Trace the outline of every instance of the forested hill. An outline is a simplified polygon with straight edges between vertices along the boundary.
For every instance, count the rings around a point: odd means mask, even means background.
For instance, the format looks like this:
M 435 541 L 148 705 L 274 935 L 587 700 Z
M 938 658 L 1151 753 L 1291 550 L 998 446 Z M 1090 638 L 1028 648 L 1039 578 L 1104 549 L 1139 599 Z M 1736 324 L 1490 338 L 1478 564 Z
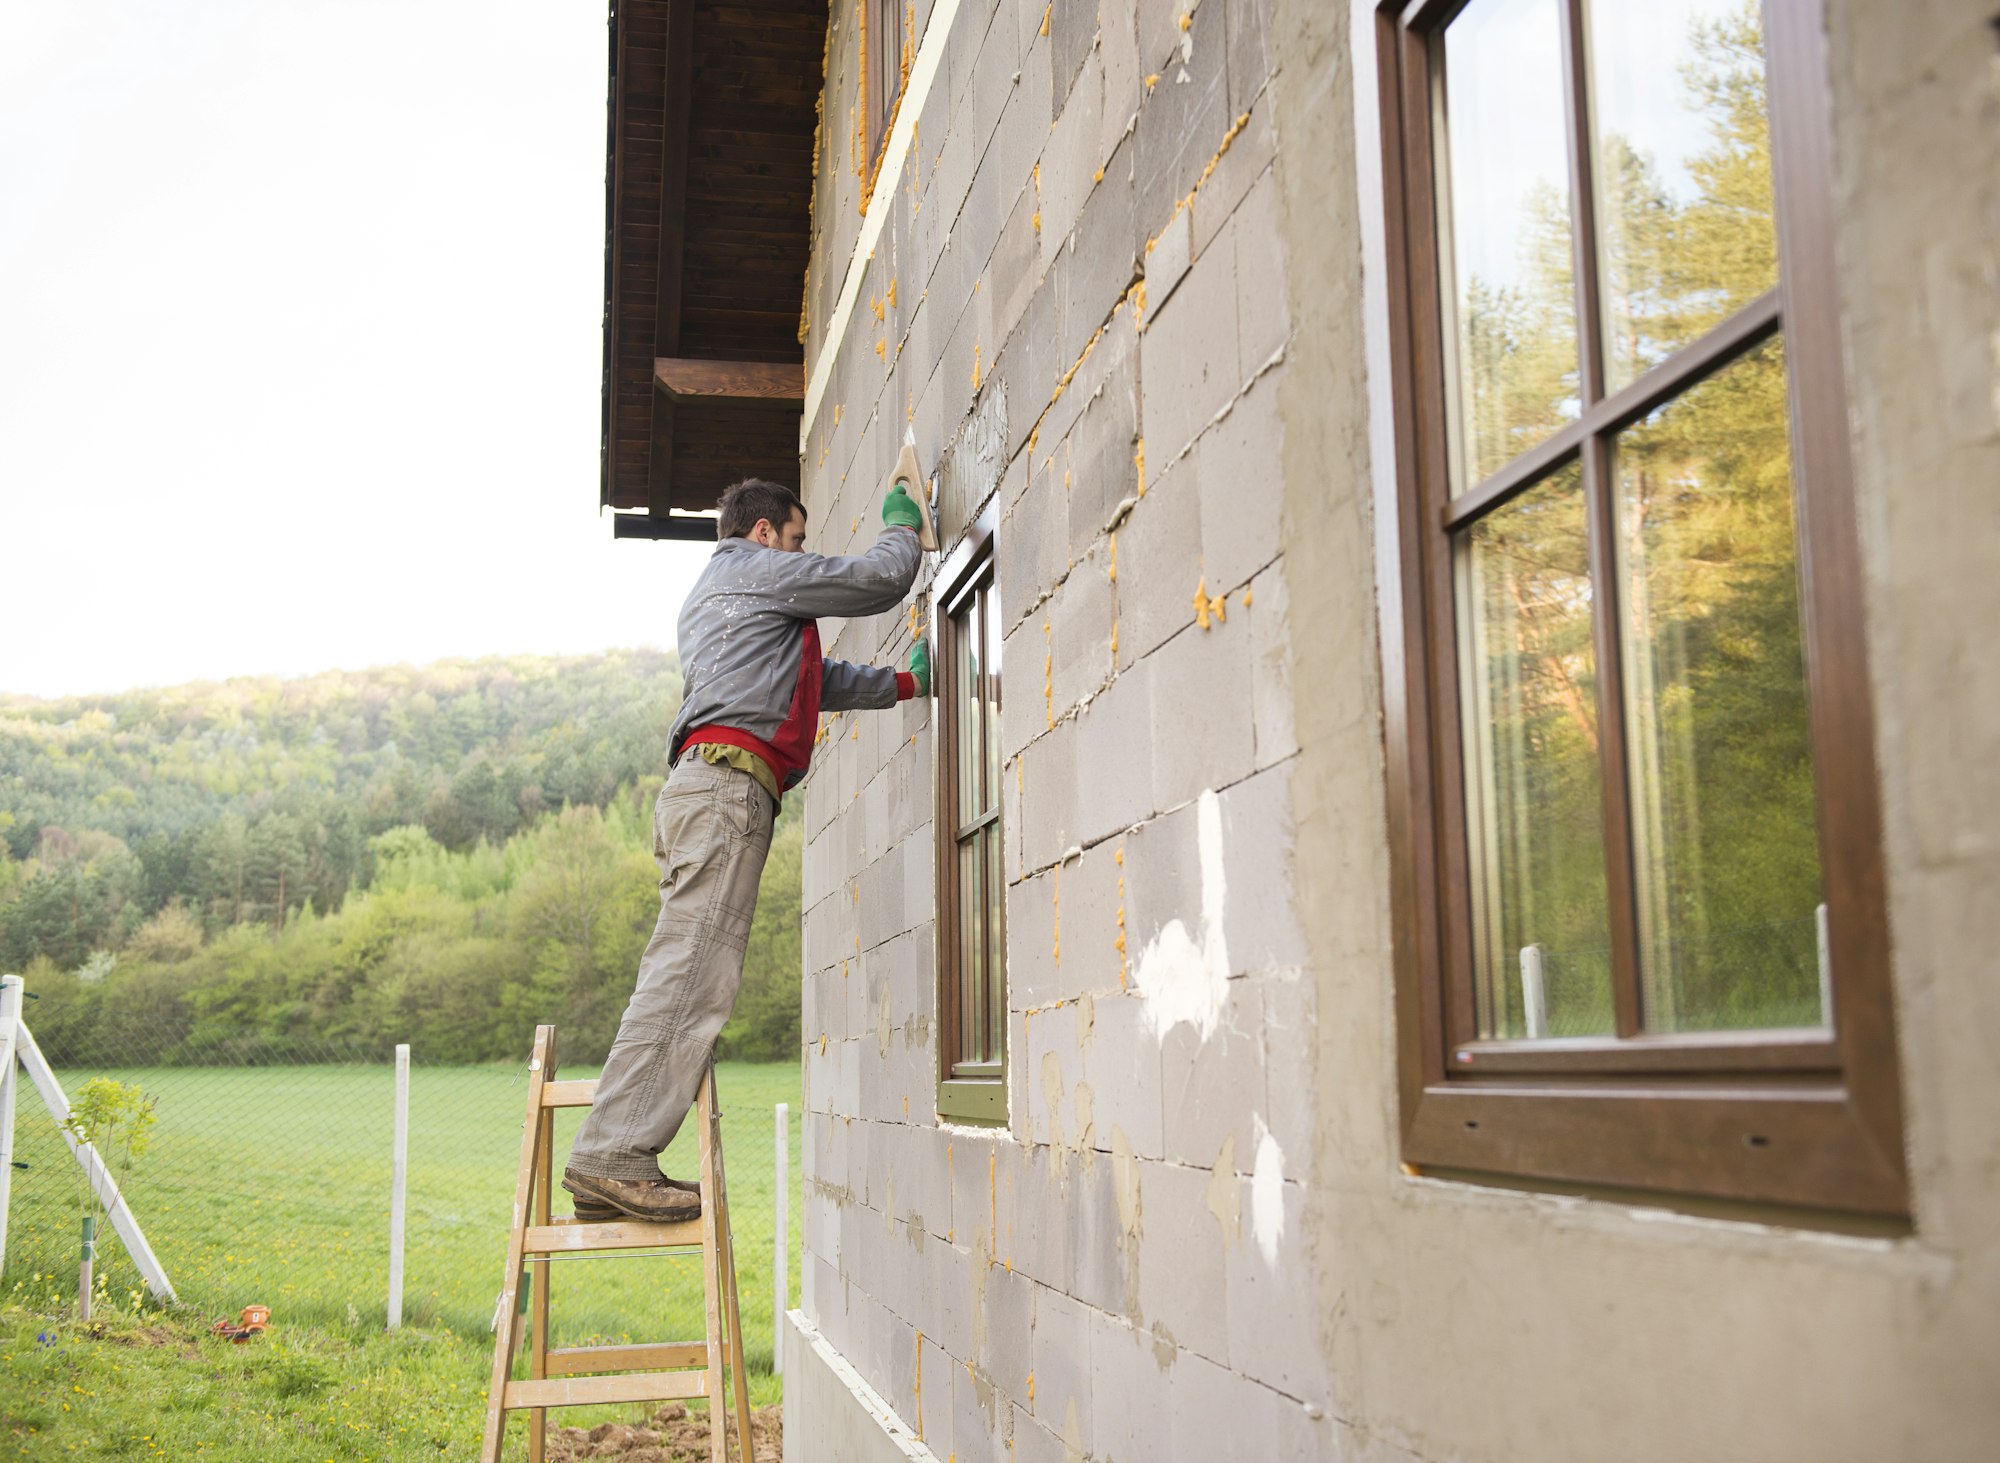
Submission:
M 448 851 L 502 843 L 547 810 L 607 804 L 622 785 L 663 772 L 665 734 L 680 697 L 679 665 L 671 651 L 621 651 L 580 657 L 512 657 L 332 672 L 294 680 L 254 678 L 55 700 L 0 695 L 0 968 L 17 969 L 38 954 L 72 968 L 94 950 L 115 949 L 148 917 L 172 903 L 193 912 L 209 930 L 260 919 L 276 927 L 308 907 L 325 914 L 372 875 L 371 839 L 393 828 L 419 826 Z
M 593 1061 L 607 1050 L 658 911 L 650 813 L 681 681 L 671 653 L 639 651 L 560 659 L 522 657 L 186 687 L 48 702 L 0 697 L 0 969 L 25 975 L 35 1036 L 59 1068 L 382 1059 L 401 1041 L 421 1063 L 514 1059 L 526 1052 L 536 1023 L 558 1023 L 570 1061 Z M 801 826 L 788 808 L 767 863 L 736 1016 L 722 1038 L 728 1055 L 797 1057 Z

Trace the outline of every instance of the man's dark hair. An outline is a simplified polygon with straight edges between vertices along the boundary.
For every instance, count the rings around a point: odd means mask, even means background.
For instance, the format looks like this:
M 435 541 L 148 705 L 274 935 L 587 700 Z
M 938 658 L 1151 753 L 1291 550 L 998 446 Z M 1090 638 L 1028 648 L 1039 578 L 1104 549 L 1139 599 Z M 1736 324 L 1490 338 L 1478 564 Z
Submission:
M 806 516 L 804 505 L 793 491 L 779 484 L 766 480 L 751 478 L 734 483 L 724 490 L 719 500 L 718 539 L 748 536 L 759 520 L 769 521 L 774 528 L 783 529 L 795 511 L 804 520 Z

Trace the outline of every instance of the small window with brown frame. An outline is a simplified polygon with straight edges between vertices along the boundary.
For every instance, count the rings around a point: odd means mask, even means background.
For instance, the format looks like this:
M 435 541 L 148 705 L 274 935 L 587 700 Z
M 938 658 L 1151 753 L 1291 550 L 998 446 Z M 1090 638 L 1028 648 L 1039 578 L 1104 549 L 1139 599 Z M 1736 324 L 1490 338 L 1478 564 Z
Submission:
M 1404 1158 L 1429 1168 L 1901 1217 L 1907 1205 L 1860 585 L 1832 251 L 1828 119 L 1818 1 L 1396 0 L 1377 11 L 1398 428 L 1397 551 L 1383 563 L 1391 753 Z
M 995 569 L 994 511 L 990 506 L 945 562 L 933 587 L 932 623 L 936 630 L 937 750 L 937 919 L 940 1037 L 937 1100 L 940 1117 L 978 1123 L 1005 1123 L 1007 1000 L 1001 768 L 1001 623 Z
M 914 8 L 909 0 L 858 0 L 861 18 L 862 86 L 861 110 L 865 121 L 865 170 L 871 187 L 908 73 L 911 57 Z

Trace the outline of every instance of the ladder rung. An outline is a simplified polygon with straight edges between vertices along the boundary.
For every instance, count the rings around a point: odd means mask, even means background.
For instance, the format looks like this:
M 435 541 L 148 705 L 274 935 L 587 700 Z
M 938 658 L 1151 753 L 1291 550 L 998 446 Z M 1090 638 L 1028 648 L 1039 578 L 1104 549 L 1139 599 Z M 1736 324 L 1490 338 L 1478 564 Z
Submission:
M 617 1221 L 604 1222 L 556 1221 L 546 1226 L 530 1226 L 525 1231 L 524 1251 L 531 1255 L 677 1246 L 699 1246 L 703 1243 L 700 1219 L 671 1222 Z
M 662 1370 L 706 1366 L 707 1348 L 704 1342 L 597 1346 L 555 1349 L 546 1352 L 547 1370 L 550 1376 L 560 1377 L 612 1371 L 627 1371 L 644 1368 Z
M 699 1398 L 707 1394 L 706 1370 L 640 1373 L 612 1376 L 562 1377 L 509 1381 L 504 1387 L 502 1405 L 505 1410 Z
M 543 1084 L 541 1105 L 545 1108 L 561 1108 L 588 1107 L 592 1105 L 597 1081 L 587 1080 L 553 1081 Z

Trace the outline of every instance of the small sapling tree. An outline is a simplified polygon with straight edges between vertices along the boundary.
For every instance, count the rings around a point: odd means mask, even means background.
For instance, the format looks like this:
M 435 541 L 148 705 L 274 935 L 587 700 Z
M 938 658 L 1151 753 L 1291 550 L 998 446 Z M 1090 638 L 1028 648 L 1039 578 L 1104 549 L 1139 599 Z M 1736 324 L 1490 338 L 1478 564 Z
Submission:
M 105 1164 L 121 1176 L 128 1175 L 135 1160 L 146 1153 L 155 1121 L 156 1099 L 146 1096 L 141 1089 L 104 1078 L 93 1078 L 83 1085 L 61 1128 L 80 1145 L 90 1145 Z M 96 1221 L 105 1216 L 102 1202 L 89 1180 L 86 1164 L 78 1163 L 78 1197 L 82 1234 L 79 1289 L 79 1320 L 88 1322 L 90 1315 Z

